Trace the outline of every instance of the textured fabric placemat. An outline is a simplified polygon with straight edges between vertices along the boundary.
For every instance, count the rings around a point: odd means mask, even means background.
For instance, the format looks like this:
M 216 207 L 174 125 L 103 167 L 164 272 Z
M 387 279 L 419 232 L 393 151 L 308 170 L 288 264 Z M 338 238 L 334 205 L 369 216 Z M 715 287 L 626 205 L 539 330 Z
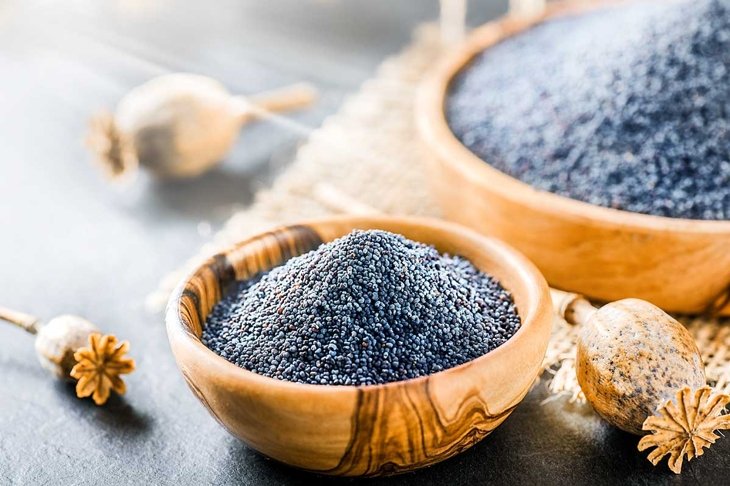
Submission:
M 299 148 L 294 161 L 269 189 L 259 192 L 251 206 L 233 215 L 224 227 L 187 267 L 163 280 L 160 291 L 150 296 L 149 306 L 159 308 L 173 286 L 195 262 L 231 244 L 268 228 L 303 219 L 340 213 L 382 213 L 439 217 L 439 210 L 429 194 L 425 176 L 425 150 L 419 141 L 414 119 L 414 105 L 416 89 L 423 76 L 445 50 L 436 26 L 426 25 L 417 30 L 411 43 L 400 53 L 385 60 L 372 78 L 345 102 L 339 112 L 326 119 L 321 128 L 312 132 L 306 143 Z M 726 319 L 682 319 L 695 337 L 705 360 L 708 381 L 719 390 L 730 391 L 730 328 Z M 556 316 L 553 334 L 545 360 L 545 369 L 549 376 L 549 389 L 557 395 L 566 394 L 574 400 L 583 400 L 575 376 L 575 328 Z

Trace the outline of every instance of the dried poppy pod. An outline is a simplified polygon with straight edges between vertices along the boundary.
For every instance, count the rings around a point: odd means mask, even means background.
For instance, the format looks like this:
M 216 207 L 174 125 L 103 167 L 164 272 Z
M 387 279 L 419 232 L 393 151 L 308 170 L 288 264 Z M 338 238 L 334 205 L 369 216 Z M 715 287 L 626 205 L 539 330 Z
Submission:
M 76 393 L 79 398 L 91 396 L 97 405 L 101 405 L 107 401 L 111 390 L 124 394 L 126 388 L 119 375 L 130 373 L 134 370 L 135 365 L 133 360 L 124 356 L 129 348 L 127 341 L 117 345 L 116 337 L 109 335 L 102 336 L 98 328 L 84 318 L 72 315 L 63 315 L 52 319 L 43 325 L 37 317 L 0 307 L 0 319 L 13 324 L 36 336 L 35 349 L 41 365 L 59 379 L 70 380 L 77 380 Z
M 133 89 L 119 101 L 114 114 L 101 113 L 92 118 L 88 142 L 100 166 L 114 179 L 133 173 L 140 165 L 160 177 L 185 178 L 198 176 L 218 163 L 230 150 L 242 125 L 249 121 L 269 114 L 308 106 L 314 100 L 316 92 L 310 85 L 301 84 L 251 97 L 232 96 L 222 84 L 215 80 L 201 75 L 177 73 L 157 77 Z
M 724 394 L 714 394 L 707 385 L 702 358 L 693 338 L 683 325 L 654 305 L 640 299 L 626 299 L 614 302 L 597 309 L 580 296 L 555 291 L 554 300 L 559 311 L 569 323 L 580 325 L 577 346 L 576 369 L 577 379 L 586 398 L 600 416 L 613 425 L 632 434 L 645 435 L 638 444 L 638 450 L 654 449 L 647 458 L 655 465 L 666 455 L 670 456 L 667 463 L 673 472 L 680 474 L 684 457 L 690 460 L 702 454 L 719 437 L 714 431 L 730 428 L 730 415 L 723 414 L 730 397 Z

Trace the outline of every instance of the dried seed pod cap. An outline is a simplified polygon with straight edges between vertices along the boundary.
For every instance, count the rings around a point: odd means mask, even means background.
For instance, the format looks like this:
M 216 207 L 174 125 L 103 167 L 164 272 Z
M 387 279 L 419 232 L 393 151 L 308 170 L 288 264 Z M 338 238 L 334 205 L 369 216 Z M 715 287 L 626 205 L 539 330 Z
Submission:
M 311 87 L 299 85 L 259 98 L 248 99 L 231 95 L 221 83 L 206 76 L 184 73 L 176 73 L 157 77 L 135 88 L 121 99 L 114 114 L 103 113 L 93 118 L 88 141 L 90 148 L 96 153 L 98 162 L 114 178 L 132 173 L 140 165 L 159 177 L 195 177 L 211 168 L 224 158 L 231 148 L 243 123 L 264 112 L 292 109 L 310 104 L 315 95 Z
M 92 323 L 78 316 L 70 315 L 63 315 L 54 318 L 38 329 L 35 344 L 36 353 L 42 366 L 60 379 L 71 379 L 70 374 L 72 369 L 76 363 L 74 356 L 75 351 L 86 345 L 91 334 L 99 331 Z

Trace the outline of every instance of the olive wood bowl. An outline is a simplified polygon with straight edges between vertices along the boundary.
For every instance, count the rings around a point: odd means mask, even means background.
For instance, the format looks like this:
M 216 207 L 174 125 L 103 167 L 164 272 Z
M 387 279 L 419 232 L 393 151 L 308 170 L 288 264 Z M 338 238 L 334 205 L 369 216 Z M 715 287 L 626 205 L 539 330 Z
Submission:
M 541 274 L 527 259 L 504 244 L 457 225 L 437 220 L 357 217 L 327 219 L 279 228 L 250 238 L 205 261 L 189 277 L 183 280 L 171 297 L 166 317 L 169 340 L 178 366 L 193 393 L 223 427 L 257 451 L 291 466 L 329 475 L 368 476 L 398 473 L 433 464 L 463 451 L 486 436 L 507 418 L 531 387 L 539 373 L 550 334 L 553 315 L 548 288 Z M 265 377 L 234 365 L 207 348 L 200 339 L 206 316 L 235 281 L 244 280 L 357 229 L 385 229 L 434 246 L 441 251 L 463 256 L 498 279 L 512 293 L 523 325 L 505 344 L 473 361 L 424 377 L 380 385 L 360 386 L 335 386 L 302 384 Z
M 660 217 L 601 207 L 536 189 L 492 167 L 464 146 L 450 130 L 444 109 L 452 80 L 479 54 L 490 47 L 547 19 L 565 15 L 573 15 L 615 2 L 562 2 L 550 3 L 544 13 L 530 18 L 509 16 L 487 24 L 476 30 L 425 79 L 417 96 L 416 113 L 420 135 L 429 149 L 429 181 L 446 217 L 507 242 L 523 253 L 537 265 L 552 286 L 604 301 L 633 297 L 647 300 L 668 311 L 684 313 L 720 312 L 730 313 L 730 221 L 707 221 Z

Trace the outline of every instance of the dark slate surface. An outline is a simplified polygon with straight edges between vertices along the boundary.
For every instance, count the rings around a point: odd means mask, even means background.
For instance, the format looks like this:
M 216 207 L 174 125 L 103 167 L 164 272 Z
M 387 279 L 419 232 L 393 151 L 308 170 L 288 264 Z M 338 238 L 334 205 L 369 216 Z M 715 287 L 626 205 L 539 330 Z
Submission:
M 129 393 L 101 408 L 74 398 L 71 386 L 54 382 L 36 363 L 31 337 L 9 326 L 0 326 L 0 484 L 311 484 L 313 476 L 271 462 L 227 435 L 196 401 L 178 373 L 169 350 L 161 315 L 147 313 L 143 303 L 163 275 L 177 266 L 206 242 L 206 223 L 216 228 L 287 162 L 299 137 L 267 124 L 248 128 L 227 163 L 195 182 L 159 183 L 143 177 L 126 190 L 110 188 L 89 166 L 81 141 L 87 116 L 98 107 L 111 104 L 128 89 L 154 75 L 175 70 L 197 71 L 219 78 L 235 91 L 249 93 L 306 79 L 324 91 L 318 107 L 295 118 L 314 127 L 388 55 L 407 41 L 412 26 L 436 14 L 436 1 L 343 0 L 317 1 L 292 0 L 203 2 L 163 0 L 148 2 L 131 0 L 55 2 L 12 0 L 0 3 L 0 289 L 1 303 L 48 318 L 63 313 L 79 313 L 129 341 L 140 370 L 128 378 Z M 636 439 L 606 426 L 584 407 L 573 407 L 561 398 L 542 405 L 544 390 L 538 387 L 493 435 L 461 456 L 426 470 L 381 482 L 395 484 L 472 484 L 489 482 L 519 484 L 677 484 L 681 483 L 728 484 L 730 441 L 724 441 L 689 466 L 680 479 L 662 467 L 653 469 L 635 449 Z M 478 23 L 502 10 L 505 1 L 472 3 L 472 23 Z

